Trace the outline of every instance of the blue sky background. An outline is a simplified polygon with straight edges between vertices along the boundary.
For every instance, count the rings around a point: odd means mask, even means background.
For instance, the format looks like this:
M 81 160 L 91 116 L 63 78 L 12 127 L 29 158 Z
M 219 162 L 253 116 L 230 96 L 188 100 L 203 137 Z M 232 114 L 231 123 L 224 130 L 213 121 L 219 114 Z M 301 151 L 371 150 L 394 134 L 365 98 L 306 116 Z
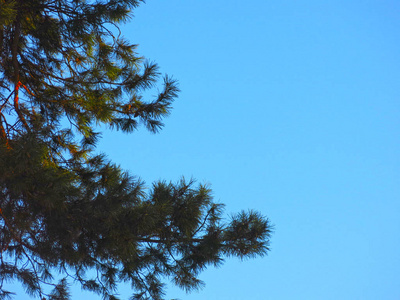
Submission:
M 230 258 L 219 270 L 211 267 L 200 276 L 207 284 L 203 290 L 188 295 L 172 287 L 168 289 L 168 297 L 192 300 L 208 299 L 229 300 L 250 299 L 309 300 L 330 299 L 353 300 L 400 299 L 400 158 L 400 101 L 400 1 L 272 1 L 150 0 L 135 11 L 135 18 L 124 27 L 124 34 L 131 41 L 139 44 L 138 52 L 159 64 L 162 71 L 178 79 L 182 91 L 164 130 L 155 136 L 143 130 L 131 135 L 106 133 L 100 146 L 113 160 L 151 184 L 153 180 L 164 179 L 176 181 L 182 176 L 211 184 L 216 201 L 225 203 L 228 214 L 244 209 L 256 209 L 268 216 L 276 226 L 268 257 L 243 262 Z
M 400 300 L 400 294 L 400 117 L 400 2 L 384 0 L 288 1 L 251 0 L 246 2 L 233 0 L 149 0 L 135 11 L 135 18 L 123 28 L 124 35 L 132 42 L 139 44 L 138 52 L 159 64 L 162 71 L 178 79 L 182 90 L 163 131 L 155 136 L 143 129 L 130 135 L 106 131 L 98 148 L 125 169 L 141 177 L 148 185 L 157 180 L 177 181 L 183 176 L 211 184 L 216 202 L 225 203 L 227 215 L 246 209 L 255 209 L 268 216 L 275 226 L 269 256 L 243 261 L 230 257 L 220 269 L 209 268 L 200 276 L 207 284 L 202 291 L 187 294 L 169 285 L 167 297 L 185 300 L 330 300 Z M 76 288 L 74 295 L 79 299 L 99 299 Z M 121 295 L 130 295 L 129 288 L 123 287 Z M 21 292 L 16 299 L 27 299 Z
M 135 11 L 135 18 L 123 28 L 124 34 L 131 42 L 139 44 L 138 52 L 159 64 L 162 71 L 178 79 L 182 91 L 162 132 L 154 136 L 143 129 L 130 135 L 106 132 L 99 148 L 124 168 L 141 177 L 150 185 L 155 180 L 164 179 L 176 182 L 182 176 L 211 184 L 216 202 L 226 203 L 227 215 L 244 209 L 255 209 L 268 216 L 275 226 L 269 256 L 243 262 L 232 257 L 219 269 L 211 267 L 200 276 L 207 284 L 203 290 L 188 295 L 174 287 L 169 287 L 167 297 L 188 300 L 276 300 L 355 300 L 400 300 L 400 144 L 399 140 L 400 128 L 400 2 L 381 0 L 322 1 L 208 0 L 149 0 Z M 98 298 L 83 294 L 87 300 Z M 130 294 L 124 287 L 122 294 Z

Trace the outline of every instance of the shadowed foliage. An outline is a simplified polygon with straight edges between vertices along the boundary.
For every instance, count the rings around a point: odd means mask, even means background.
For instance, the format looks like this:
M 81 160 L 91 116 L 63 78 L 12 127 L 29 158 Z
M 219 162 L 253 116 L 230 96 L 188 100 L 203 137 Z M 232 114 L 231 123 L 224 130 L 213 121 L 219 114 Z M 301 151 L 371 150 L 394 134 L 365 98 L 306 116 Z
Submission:
M 70 299 L 68 285 L 77 281 L 82 288 L 98 294 L 105 299 L 117 299 L 119 282 L 130 282 L 134 299 L 162 299 L 164 294 L 164 281 L 168 279 L 187 291 L 201 287 L 203 283 L 196 276 L 209 265 L 220 266 L 225 256 L 252 257 L 267 253 L 271 227 L 268 220 L 255 211 L 242 212 L 224 221 L 222 204 L 213 203 L 209 187 L 182 180 L 177 183 L 157 182 L 147 189 L 141 180 L 125 172 L 102 156 L 94 153 L 100 133 L 95 131 L 98 124 L 126 132 L 132 132 L 141 124 L 154 133 L 163 127 L 162 118 L 168 115 L 178 92 L 176 81 L 164 75 L 157 94 L 153 99 L 144 99 L 143 92 L 155 88 L 161 76 L 156 64 L 147 62 L 135 52 L 136 47 L 121 36 L 118 24 L 129 19 L 131 12 L 142 1 L 126 0 L 71 0 L 0 0 L 0 299 L 10 298 L 13 294 L 4 287 L 6 281 L 20 281 L 29 295 L 42 299 Z

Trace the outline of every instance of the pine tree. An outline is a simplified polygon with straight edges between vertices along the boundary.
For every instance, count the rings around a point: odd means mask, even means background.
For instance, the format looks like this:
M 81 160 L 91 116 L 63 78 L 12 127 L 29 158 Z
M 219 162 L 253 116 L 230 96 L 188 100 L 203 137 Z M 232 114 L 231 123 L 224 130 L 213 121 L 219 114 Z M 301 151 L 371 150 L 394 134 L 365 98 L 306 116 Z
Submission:
M 164 292 L 164 281 L 169 278 L 178 286 L 189 291 L 198 288 L 203 284 L 196 276 L 209 265 L 219 266 L 227 256 L 252 257 L 265 254 L 268 250 L 271 227 L 268 219 L 253 211 L 239 213 L 226 223 L 222 221 L 223 205 L 214 203 L 209 187 L 182 180 L 178 183 L 156 182 L 148 191 L 140 180 L 123 171 L 104 157 L 94 153 L 100 133 L 96 131 L 97 125 L 102 124 L 124 132 L 131 132 L 141 124 L 154 133 L 163 127 L 162 119 L 170 113 L 172 103 L 179 91 L 175 80 L 164 75 L 161 91 L 154 99 L 144 100 L 143 92 L 154 87 L 161 75 L 156 64 L 147 62 L 136 53 L 136 45 L 131 44 L 121 36 L 118 25 L 130 19 L 131 11 L 142 1 L 130 0 L 0 0 L 0 299 L 7 299 L 12 293 L 4 288 L 5 281 L 16 280 L 21 282 L 28 294 L 41 299 L 69 299 L 68 285 L 73 281 L 107 299 L 116 299 L 119 282 L 130 282 L 133 289 L 133 299 L 162 299 Z

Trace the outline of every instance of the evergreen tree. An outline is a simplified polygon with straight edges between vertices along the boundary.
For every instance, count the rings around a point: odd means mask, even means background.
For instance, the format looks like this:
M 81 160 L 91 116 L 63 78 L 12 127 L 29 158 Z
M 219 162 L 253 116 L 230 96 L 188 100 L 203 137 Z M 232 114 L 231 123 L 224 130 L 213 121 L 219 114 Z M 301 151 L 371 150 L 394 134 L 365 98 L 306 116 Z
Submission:
M 178 92 L 176 81 L 165 75 L 161 92 L 153 99 L 143 100 L 143 92 L 155 86 L 160 75 L 155 64 L 146 62 L 135 51 L 136 46 L 126 41 L 120 34 L 118 24 L 129 19 L 131 12 L 142 1 L 130 0 L 0 0 L 0 299 L 7 299 L 12 293 L 4 288 L 5 281 L 16 280 L 22 283 L 28 294 L 41 299 L 69 299 L 68 284 L 78 281 L 84 289 L 95 292 L 105 299 L 117 299 L 117 287 L 120 282 L 131 282 L 134 299 L 163 299 L 163 281 L 169 278 L 178 286 L 189 291 L 203 285 L 196 275 L 209 265 L 219 266 L 226 256 L 251 257 L 267 253 L 271 229 L 268 219 L 253 211 L 239 213 L 226 223 L 222 221 L 223 205 L 214 203 L 207 187 L 182 180 L 176 184 L 161 182 L 154 183 L 151 189 L 145 190 L 143 182 L 125 172 L 102 156 L 94 153 L 100 132 L 94 131 L 99 123 L 124 132 L 132 132 L 142 123 L 150 132 L 156 132 L 163 126 L 162 118 L 169 114 L 172 103 Z

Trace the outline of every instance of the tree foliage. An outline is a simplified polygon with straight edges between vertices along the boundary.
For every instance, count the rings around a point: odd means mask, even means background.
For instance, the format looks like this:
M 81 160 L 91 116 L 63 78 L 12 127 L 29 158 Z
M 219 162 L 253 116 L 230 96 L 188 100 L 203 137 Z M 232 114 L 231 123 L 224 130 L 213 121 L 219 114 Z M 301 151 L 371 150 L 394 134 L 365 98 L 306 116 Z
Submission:
M 182 180 L 177 183 L 157 182 L 148 190 L 143 182 L 94 152 L 99 135 L 95 128 L 100 124 L 125 132 L 132 132 L 142 123 L 150 132 L 156 132 L 163 127 L 162 118 L 168 115 L 178 92 L 176 81 L 165 75 L 158 95 L 151 99 L 144 99 L 143 92 L 155 88 L 160 75 L 156 64 L 147 62 L 136 53 L 136 45 L 131 44 L 122 37 L 118 25 L 128 20 L 132 11 L 142 1 L 128 0 L 0 0 L 0 300 L 13 294 L 5 289 L 4 282 L 15 280 L 21 282 L 28 294 L 41 299 L 69 299 L 68 284 L 75 282 L 106 299 L 117 299 L 119 282 L 130 282 L 133 292 L 133 299 L 162 299 L 164 292 L 164 281 L 169 278 L 178 286 L 189 291 L 200 287 L 202 283 L 196 276 L 209 265 L 219 266 L 226 256 L 249 257 L 266 254 L 271 230 L 268 219 L 253 211 L 239 213 L 226 222 L 223 218 L 223 204 L 213 203 L 210 188 Z

